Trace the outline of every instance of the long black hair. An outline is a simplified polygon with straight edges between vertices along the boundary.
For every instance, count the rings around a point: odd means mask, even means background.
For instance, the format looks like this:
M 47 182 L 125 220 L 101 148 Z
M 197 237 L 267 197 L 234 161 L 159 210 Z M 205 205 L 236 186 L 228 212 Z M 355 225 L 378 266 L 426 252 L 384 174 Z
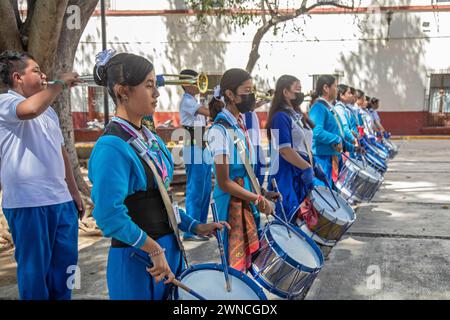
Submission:
M 316 87 L 315 92 L 317 96 L 318 97 L 322 96 L 324 92 L 324 87 L 326 84 L 329 88 L 330 87 L 335 83 L 336 79 L 333 75 L 321 75 L 317 81 L 316 83 Z
M 23 73 L 27 66 L 29 59 L 35 60 L 29 53 L 12 50 L 5 50 L 0 55 L 0 79 L 4 85 L 10 88 L 14 86 L 12 76 L 14 72 Z
M 274 96 L 272 100 L 270 109 L 269 110 L 268 117 L 266 125 L 267 133 L 268 138 L 271 139 L 271 134 L 272 120 L 275 114 L 286 106 L 286 100 L 284 96 L 284 90 L 286 89 L 290 90 L 291 86 L 296 82 L 299 82 L 300 80 L 294 76 L 290 75 L 283 75 L 277 80 L 275 88 Z M 315 126 L 305 114 L 302 118 L 302 122 L 312 128 Z M 295 111 L 302 114 L 299 104 L 298 106 L 293 106 Z
M 343 95 L 350 89 L 351 91 L 351 88 L 347 85 L 343 84 L 339 84 L 337 88 L 338 88 L 337 99 L 337 101 L 341 101 L 341 95 Z
M 95 65 L 93 72 L 94 80 L 97 85 L 107 87 L 109 93 L 116 105 L 121 101 L 122 97 L 114 92 L 114 86 L 117 84 L 133 87 L 142 83 L 148 75 L 148 74 L 154 70 L 154 67 L 152 63 L 144 57 L 128 53 L 119 53 L 111 58 L 104 66 Z
M 231 102 L 225 94 L 226 90 L 230 90 L 234 93 L 236 93 L 237 88 L 243 84 L 246 80 L 252 79 L 251 75 L 245 70 L 237 68 L 233 68 L 226 71 L 223 75 L 220 82 L 220 96 L 223 96 L 225 100 L 225 104 Z M 210 116 L 213 121 L 216 118 L 217 114 L 221 112 L 224 106 L 223 102 L 213 97 L 208 105 L 210 113 Z

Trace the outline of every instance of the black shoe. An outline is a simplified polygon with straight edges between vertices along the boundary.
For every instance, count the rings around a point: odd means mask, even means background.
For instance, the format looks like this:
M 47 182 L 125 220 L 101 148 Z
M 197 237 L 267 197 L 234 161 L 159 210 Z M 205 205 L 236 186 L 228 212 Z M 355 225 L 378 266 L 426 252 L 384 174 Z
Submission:
M 208 241 L 210 237 L 197 235 L 191 235 L 193 236 L 183 237 L 183 241 L 192 241 L 201 242 Z

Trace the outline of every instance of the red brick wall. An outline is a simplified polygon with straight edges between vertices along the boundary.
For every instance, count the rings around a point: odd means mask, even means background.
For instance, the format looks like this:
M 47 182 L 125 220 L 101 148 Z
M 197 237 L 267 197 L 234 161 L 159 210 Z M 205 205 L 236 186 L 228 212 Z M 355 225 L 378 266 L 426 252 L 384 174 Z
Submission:
M 433 132 L 423 131 L 423 128 L 427 127 L 427 112 L 379 112 L 384 127 L 394 135 L 408 135 L 433 134 Z M 86 114 L 74 112 L 73 115 L 76 141 L 95 141 L 99 134 L 99 132 L 91 132 L 88 130 L 84 130 L 87 117 Z M 154 117 L 157 126 L 170 119 L 173 120 L 172 125 L 176 127 L 180 126 L 179 117 L 178 112 L 157 112 Z M 263 112 L 258 112 L 261 127 L 264 128 L 266 124 L 267 117 L 267 113 Z
M 422 134 L 421 130 L 427 126 L 427 112 L 379 112 L 380 117 L 382 123 L 386 130 L 390 131 L 393 135 L 418 135 Z

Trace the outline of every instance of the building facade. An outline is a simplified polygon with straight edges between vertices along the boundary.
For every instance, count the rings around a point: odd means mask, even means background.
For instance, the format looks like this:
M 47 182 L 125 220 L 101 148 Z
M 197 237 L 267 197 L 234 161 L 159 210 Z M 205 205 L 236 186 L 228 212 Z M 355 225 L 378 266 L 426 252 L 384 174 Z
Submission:
M 300 78 L 304 92 L 312 91 L 316 77 L 322 74 L 337 74 L 340 82 L 362 89 L 366 94 L 380 99 L 380 114 L 387 129 L 396 134 L 412 134 L 445 133 L 450 123 L 450 60 L 447 54 L 450 43 L 450 1 L 403 0 L 397 1 L 355 1 L 355 9 L 351 11 L 334 7 L 318 8 L 305 15 L 284 23 L 275 35 L 271 30 L 262 39 L 259 51 L 260 56 L 252 73 L 259 90 L 274 88 L 276 79 L 283 74 L 291 74 Z M 215 15 L 207 16 L 207 25 L 199 25 L 196 12 L 190 11 L 183 0 L 109 0 L 107 4 L 107 34 L 108 46 L 120 52 L 128 52 L 144 55 L 154 63 L 157 73 L 177 73 L 184 68 L 190 68 L 210 74 L 214 80 L 227 69 L 235 67 L 245 68 L 257 26 L 251 25 L 241 28 L 236 27 L 226 19 L 220 19 Z M 74 128 L 85 128 L 88 120 L 101 119 L 103 110 L 102 89 L 83 87 L 76 89 L 73 94 Z M 75 69 L 82 74 L 91 73 L 95 60 L 95 54 L 101 50 L 101 29 L 100 16 L 98 10 L 90 20 L 79 45 L 76 57 Z M 179 122 L 177 111 L 182 94 L 181 87 L 169 86 L 160 89 L 160 104 L 156 118 L 159 123 L 171 119 L 176 126 Z M 281 1 L 283 10 L 292 10 L 292 1 Z M 265 12 L 253 7 L 255 15 L 260 16 Z M 262 110 L 259 115 L 264 123 L 266 110 Z M 110 105 L 111 114 L 114 110 L 111 100 Z

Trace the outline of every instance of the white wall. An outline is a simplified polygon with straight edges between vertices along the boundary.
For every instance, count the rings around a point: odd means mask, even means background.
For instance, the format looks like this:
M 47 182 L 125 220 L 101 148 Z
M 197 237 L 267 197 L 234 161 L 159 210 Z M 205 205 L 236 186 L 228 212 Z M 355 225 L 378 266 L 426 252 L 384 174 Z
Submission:
M 253 73 L 262 89 L 273 88 L 277 77 L 286 73 L 295 75 L 300 78 L 305 92 L 312 89 L 312 75 L 338 71 L 344 74 L 343 81 L 364 90 L 367 94 L 379 97 L 382 101 L 382 111 L 421 111 L 425 109 L 426 90 L 428 85 L 427 70 L 450 68 L 450 63 L 447 54 L 450 43 L 450 12 L 395 12 L 391 24 L 389 41 L 385 41 L 387 26 L 385 14 L 339 14 L 311 15 L 286 24 L 285 32 L 275 35 L 268 33 L 261 42 L 260 57 Z M 187 67 L 210 73 L 221 73 L 231 67 L 245 67 L 250 49 L 252 37 L 256 30 L 253 26 L 240 30 L 234 30 L 226 23 L 210 16 L 208 29 L 199 29 L 195 16 L 169 15 L 160 16 L 107 16 L 107 34 L 110 46 L 121 52 L 131 52 L 145 56 L 154 62 L 157 73 L 176 73 L 183 68 Z M 100 17 L 92 17 L 83 35 L 76 57 L 76 70 L 81 73 L 90 73 L 93 67 L 95 54 L 101 50 Z M 115 0 L 116 9 L 182 9 L 184 1 L 173 1 Z M 180 88 L 167 87 L 161 89 L 160 110 L 176 110 L 180 97 Z M 429 1 L 405 1 L 384 1 L 382 3 L 410 5 L 430 5 Z M 423 22 L 430 22 L 429 30 L 424 33 Z M 298 33 L 297 28 L 303 29 Z

